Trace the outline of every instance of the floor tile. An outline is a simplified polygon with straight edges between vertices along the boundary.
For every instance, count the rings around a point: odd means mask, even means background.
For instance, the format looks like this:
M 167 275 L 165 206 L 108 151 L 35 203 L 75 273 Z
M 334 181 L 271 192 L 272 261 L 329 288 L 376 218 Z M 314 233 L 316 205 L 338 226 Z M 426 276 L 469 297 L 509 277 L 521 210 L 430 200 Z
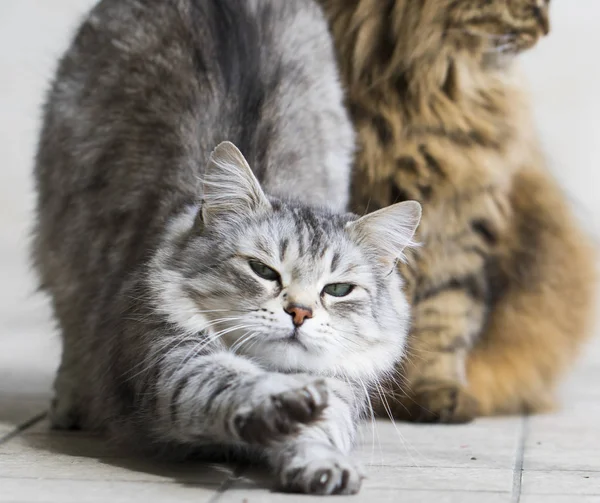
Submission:
M 480 419 L 468 425 L 417 425 L 401 423 L 394 425 L 387 421 L 379 421 L 374 433 L 371 423 L 362 427 L 357 451 L 366 464 L 377 465 L 415 467 L 447 467 L 512 469 L 520 433 L 521 423 L 520 417 L 506 419 Z
M 542 430 L 531 433 L 526 446 L 524 465 L 524 470 L 586 470 L 600 473 L 600 433 L 599 428 L 592 429 L 578 428 L 570 432 L 563 432 L 557 427 L 555 432 L 551 426 Z M 577 431 L 577 435 L 573 435 L 573 431 Z
M 437 491 L 441 494 L 446 492 L 455 493 L 474 492 L 484 494 L 511 493 L 513 475 L 511 470 L 483 469 L 453 468 L 421 469 L 416 467 L 408 468 L 376 467 L 372 466 L 366 470 L 366 476 L 360 492 L 369 495 L 384 493 L 397 494 L 412 491 L 416 493 L 431 492 Z M 274 486 L 274 478 L 265 470 L 253 470 L 246 471 L 241 477 L 236 478 L 229 490 L 262 492 L 267 491 Z
M 0 487 L 3 479 L 19 479 L 97 481 L 146 482 L 179 482 L 189 484 L 200 484 L 210 486 L 218 486 L 231 475 L 232 470 L 219 465 L 208 465 L 196 463 L 174 464 L 160 463 L 137 459 L 80 457 L 72 456 L 67 457 L 49 453 L 39 453 L 34 456 L 28 455 L 22 455 L 0 456 Z
M 48 401 L 46 395 L 38 396 L 4 395 L 0 393 L 0 440 L 6 435 L 16 430 L 19 426 L 24 424 L 29 420 L 38 416 L 46 410 Z
M 571 495 L 573 498 L 577 498 L 581 495 L 600 496 L 600 472 L 572 471 L 526 471 L 523 473 L 522 490 L 523 494 Z
M 513 474 L 511 470 L 466 468 L 434 468 L 436 469 L 414 467 L 410 468 L 394 467 L 373 467 L 367 472 L 369 477 L 365 480 L 364 487 L 368 493 L 373 489 L 381 490 L 385 489 L 408 490 L 462 491 L 498 492 L 511 491 Z
M 24 436 L 44 435 L 57 436 L 63 436 L 76 438 L 80 438 L 88 436 L 94 437 L 98 436 L 90 432 L 85 432 L 74 430 L 54 430 L 51 428 L 49 419 L 46 417 L 36 422 L 29 427 L 23 433 Z M 48 396 L 48 401 L 44 402 L 46 410 L 48 408 L 50 401 Z
M 549 415 L 533 417 L 529 419 L 528 433 L 524 461 L 524 470 L 583 470 L 600 472 L 600 396 L 598 401 L 585 399 L 581 397 L 568 396 L 559 411 Z M 579 388 L 590 389 L 596 386 L 583 386 L 580 383 Z M 600 382 L 600 373 L 597 380 L 588 382 Z M 587 382 L 581 379 L 581 383 Z
M 76 433 L 72 434 L 52 433 L 51 434 L 19 435 L 0 445 L 0 464 L 4 457 L 12 457 L 22 455 L 44 458 L 44 456 L 69 457 L 112 458 L 116 459 L 129 457 L 126 454 L 110 445 L 101 437 Z
M 165 503 L 169 502 L 186 503 L 197 503 L 210 502 L 214 497 L 217 490 L 213 487 L 204 487 L 200 485 L 182 485 L 174 483 L 161 483 L 108 481 L 91 481 L 49 480 L 0 478 L 0 503 L 129 503 Z
M 570 495 L 522 495 L 518 503 L 600 503 L 600 496 L 588 496 L 578 495 L 575 500 L 574 496 L 569 494 Z
M 47 479 L 150 482 L 163 482 L 182 481 L 186 483 L 198 484 L 219 485 L 233 473 L 232 468 L 222 465 L 189 462 L 183 463 L 172 463 L 158 462 L 141 458 L 128 458 L 121 452 L 109 446 L 103 438 L 82 434 L 60 434 L 38 434 L 20 435 L 0 445 L 0 477 L 24 479 Z
M 428 490 L 423 491 L 390 489 L 386 490 L 373 489 L 368 491 L 361 491 L 358 495 L 348 496 L 336 496 L 331 499 L 332 503 L 427 503 L 431 502 L 440 503 L 511 503 L 510 493 L 469 492 L 465 491 L 452 491 L 440 492 Z M 326 498 L 315 496 L 307 496 L 289 495 L 247 488 L 241 489 L 230 489 L 219 496 L 215 503 L 313 503 L 330 501 Z

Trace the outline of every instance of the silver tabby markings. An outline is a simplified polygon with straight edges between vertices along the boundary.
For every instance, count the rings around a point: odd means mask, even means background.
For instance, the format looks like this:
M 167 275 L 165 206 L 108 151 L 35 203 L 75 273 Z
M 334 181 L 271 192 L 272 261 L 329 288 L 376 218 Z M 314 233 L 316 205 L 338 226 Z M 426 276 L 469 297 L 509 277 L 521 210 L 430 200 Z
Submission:
M 155 452 L 251 455 L 269 462 L 283 490 L 325 494 L 357 492 L 362 472 L 349 458 L 358 418 L 366 411 L 366 392 L 391 370 L 403 351 L 409 315 L 394 263 L 410 243 L 421 214 L 419 204 L 408 202 L 362 217 L 342 213 L 347 203 L 353 136 L 344 108 L 326 24 L 313 1 L 153 0 L 102 0 L 90 13 L 61 63 L 47 103 L 36 168 L 38 204 L 32 256 L 44 287 L 50 294 L 64 344 L 52 412 L 54 426 L 104 430 L 113 441 Z

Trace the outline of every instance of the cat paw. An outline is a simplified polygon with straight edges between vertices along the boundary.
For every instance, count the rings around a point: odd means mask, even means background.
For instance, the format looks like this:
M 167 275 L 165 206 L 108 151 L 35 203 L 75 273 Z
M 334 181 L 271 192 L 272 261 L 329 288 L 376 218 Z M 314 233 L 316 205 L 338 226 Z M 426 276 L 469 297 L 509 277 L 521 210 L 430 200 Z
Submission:
M 52 401 L 49 412 L 49 418 L 52 429 L 61 430 L 77 430 L 81 429 L 80 417 L 74 400 L 68 396 L 55 396 Z
M 50 405 L 49 416 L 51 427 L 58 430 L 77 430 L 82 428 L 80 411 L 82 405 L 78 392 L 80 381 L 76 372 L 64 359 L 69 355 L 64 353 L 63 358 L 54 383 L 55 394 Z
M 306 462 L 299 464 L 297 460 L 287 468 L 282 469 L 279 476 L 281 490 L 287 492 L 322 495 L 342 494 L 343 495 L 356 494 L 360 489 L 364 475 L 362 469 L 352 463 L 345 455 L 331 447 L 319 448 L 320 454 L 313 458 L 309 457 Z
M 252 444 L 264 445 L 281 439 L 282 437 L 296 433 L 301 425 L 312 423 L 320 418 L 321 414 L 328 404 L 328 392 L 326 382 L 322 380 L 317 380 L 303 387 L 289 390 L 280 393 L 274 394 L 256 406 L 239 411 L 233 418 L 233 429 L 235 433 L 242 441 Z
M 453 424 L 466 423 L 471 421 L 480 414 L 477 400 L 468 393 L 465 389 L 454 383 L 440 383 L 437 385 L 432 385 L 415 390 L 409 408 L 409 419 L 414 422 L 433 423 L 446 423 Z

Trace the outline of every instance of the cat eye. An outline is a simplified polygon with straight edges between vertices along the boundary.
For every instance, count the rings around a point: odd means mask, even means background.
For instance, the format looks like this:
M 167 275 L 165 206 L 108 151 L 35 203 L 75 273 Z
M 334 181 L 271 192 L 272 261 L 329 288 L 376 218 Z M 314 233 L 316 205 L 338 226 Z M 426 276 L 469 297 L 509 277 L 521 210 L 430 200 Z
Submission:
M 255 260 L 250 260 L 249 264 L 254 273 L 258 276 L 266 280 L 271 281 L 277 281 L 281 278 L 278 272 L 259 261 Z
M 335 283 L 324 286 L 323 293 L 336 297 L 344 297 L 351 293 L 354 289 L 354 285 L 350 284 L 342 283 Z

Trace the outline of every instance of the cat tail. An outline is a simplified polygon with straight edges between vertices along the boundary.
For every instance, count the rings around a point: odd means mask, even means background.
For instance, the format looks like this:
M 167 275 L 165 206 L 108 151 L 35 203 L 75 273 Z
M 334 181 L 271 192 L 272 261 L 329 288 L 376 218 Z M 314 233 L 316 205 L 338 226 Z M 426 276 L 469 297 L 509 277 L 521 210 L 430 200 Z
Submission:
M 513 187 L 512 201 L 514 214 L 510 250 L 500 268 L 506 271 L 507 282 L 482 337 L 470 353 L 467 362 L 467 376 L 471 393 L 479 402 L 481 415 L 489 415 L 542 412 L 553 408 L 555 388 L 558 380 L 573 362 L 581 347 L 591 332 L 597 285 L 596 252 L 587 236 L 582 232 L 567 205 L 564 197 L 554 182 L 546 173 L 519 173 Z

